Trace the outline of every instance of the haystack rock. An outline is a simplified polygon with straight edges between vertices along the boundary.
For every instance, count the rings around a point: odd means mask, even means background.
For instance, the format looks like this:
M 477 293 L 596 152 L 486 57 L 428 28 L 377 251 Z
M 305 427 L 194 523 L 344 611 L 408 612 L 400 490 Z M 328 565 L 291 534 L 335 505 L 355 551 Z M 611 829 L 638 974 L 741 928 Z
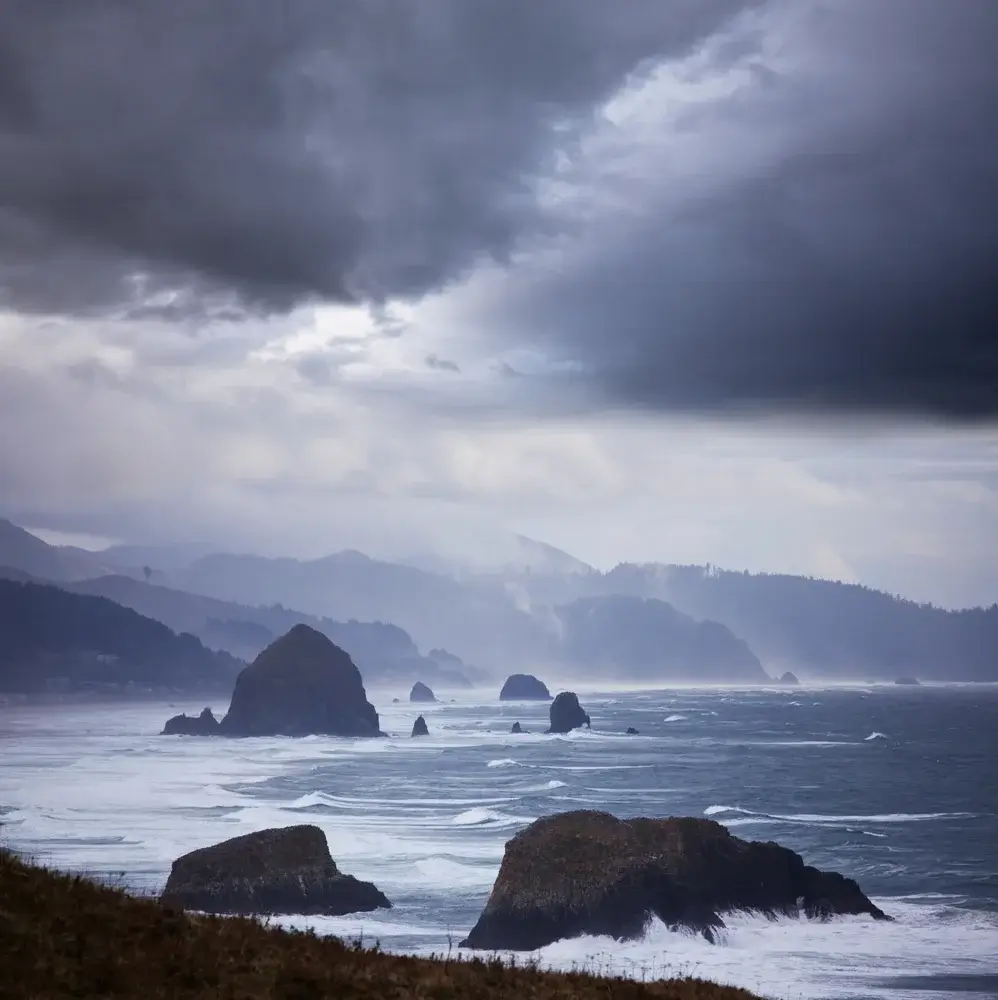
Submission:
M 424 717 L 421 715 L 415 720 L 411 734 L 411 737 L 429 736 L 428 728 Z
M 499 697 L 500 700 L 536 700 L 551 701 L 551 695 L 545 684 L 531 674 L 515 674 L 509 676 L 502 687 Z
M 243 669 L 237 678 L 228 713 L 218 727 L 219 734 L 239 737 L 329 735 L 349 737 L 381 737 L 377 712 L 367 699 L 361 676 L 349 655 L 322 633 L 304 624 L 298 624 L 262 651 L 253 663 Z
M 722 912 L 749 911 L 772 917 L 784 915 L 825 919 L 834 915 L 867 915 L 879 920 L 891 920 L 847 877 L 806 866 L 799 855 L 776 844 L 741 841 L 715 821 L 696 818 L 619 820 L 606 812 L 576 811 L 537 820 L 508 842 L 496 882 L 482 915 L 461 947 L 501 951 L 538 949 L 558 940 L 586 935 L 606 935 L 621 939 L 640 937 L 654 916 L 671 928 L 695 930 L 712 942 L 715 929 L 724 927 Z
M 591 726 L 590 717 L 580 706 L 577 695 L 572 692 L 562 692 L 556 696 L 550 707 L 550 727 L 548 732 L 562 734 L 567 733 L 574 729 Z
M 421 682 L 417 681 L 412 688 L 409 697 L 410 702 L 436 702 L 437 700 L 432 690 L 426 685 Z
M 376 886 L 340 872 L 330 855 L 324 832 L 314 825 L 299 825 L 290 827 L 264 830 L 235 838 L 188 853 L 175 861 L 161 899 L 164 903 L 195 911 L 226 914 L 277 914 L 340 915 L 392 907 L 391 903 Z
M 166 723 L 161 735 L 176 735 L 207 736 L 218 735 L 219 722 L 215 718 L 210 708 L 206 707 L 198 716 L 189 716 L 183 714 L 170 718 Z

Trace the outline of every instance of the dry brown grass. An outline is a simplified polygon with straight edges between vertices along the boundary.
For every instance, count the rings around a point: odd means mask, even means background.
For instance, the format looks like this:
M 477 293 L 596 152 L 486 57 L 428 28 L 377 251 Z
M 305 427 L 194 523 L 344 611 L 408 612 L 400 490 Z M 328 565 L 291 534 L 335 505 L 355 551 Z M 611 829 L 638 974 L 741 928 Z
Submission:
M 496 959 L 467 961 L 400 957 L 315 935 L 272 928 L 248 918 L 195 917 L 79 876 L 62 875 L 23 862 L 0 849 L 0 997 L 45 1000 L 60 998 L 213 998 L 236 1000 L 404 1000 L 513 1000 L 754 1000 L 747 992 L 692 979 L 644 983 L 577 973 L 552 973 L 507 965 Z

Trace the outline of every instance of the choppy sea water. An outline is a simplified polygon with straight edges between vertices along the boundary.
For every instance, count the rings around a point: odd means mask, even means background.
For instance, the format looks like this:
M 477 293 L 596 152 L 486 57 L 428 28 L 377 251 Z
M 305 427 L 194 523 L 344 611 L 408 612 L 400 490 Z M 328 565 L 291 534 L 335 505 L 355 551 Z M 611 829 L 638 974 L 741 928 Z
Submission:
M 52 866 L 113 877 L 140 891 L 161 889 L 173 859 L 188 850 L 260 828 L 310 821 L 322 827 L 341 869 L 377 883 L 396 905 L 391 911 L 340 918 L 285 921 L 420 954 L 447 952 L 470 930 L 489 894 L 507 839 L 535 817 L 572 808 L 602 808 L 619 815 L 708 815 L 749 839 L 773 839 L 800 852 L 808 862 L 852 876 L 898 922 L 886 925 L 855 917 L 826 924 L 735 915 L 717 945 L 654 925 L 640 942 L 589 938 L 558 942 L 539 953 L 540 962 L 557 967 L 581 966 L 643 978 L 688 973 L 742 986 L 776 999 L 998 997 L 998 690 L 991 686 L 884 688 L 580 692 L 594 729 L 561 737 L 543 735 L 547 705 L 507 704 L 464 692 L 453 705 L 391 705 L 392 692 L 371 692 L 390 740 L 349 741 L 325 738 L 228 740 L 157 736 L 168 715 L 203 708 L 200 703 L 0 707 L 0 839 Z M 418 711 L 427 716 L 431 737 L 412 741 L 407 734 Z M 518 719 L 530 733 L 513 737 L 508 729 Z

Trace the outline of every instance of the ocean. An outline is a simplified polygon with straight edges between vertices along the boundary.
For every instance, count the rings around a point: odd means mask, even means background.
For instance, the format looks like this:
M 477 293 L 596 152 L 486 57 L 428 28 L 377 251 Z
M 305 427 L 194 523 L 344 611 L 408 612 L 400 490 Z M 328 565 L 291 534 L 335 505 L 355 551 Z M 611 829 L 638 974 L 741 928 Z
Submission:
M 771 998 L 878 998 L 882 1000 L 998 997 L 998 690 L 993 686 L 881 686 L 861 688 L 681 689 L 662 691 L 578 691 L 594 730 L 546 737 L 547 704 L 501 704 L 477 692 L 455 693 L 456 702 L 426 706 L 390 703 L 399 691 L 370 691 L 390 739 L 350 741 L 326 738 L 227 740 L 157 736 L 168 715 L 203 708 L 199 702 L 0 706 L 0 841 L 56 868 L 91 873 L 146 893 L 160 890 L 175 856 L 257 828 L 310 822 L 323 828 L 340 869 L 376 883 L 396 905 L 391 911 L 340 918 L 285 918 L 281 922 L 380 944 L 387 950 L 425 954 L 455 952 L 488 898 L 508 838 L 541 814 L 595 807 L 623 816 L 709 815 L 745 838 L 774 840 L 801 853 L 807 862 L 851 876 L 896 922 L 851 918 L 824 923 L 734 915 L 717 944 L 656 925 L 638 942 L 588 938 L 559 942 L 537 953 L 541 963 L 648 978 L 690 974 L 742 986 Z M 409 739 L 412 722 L 420 711 L 428 720 L 429 738 Z M 509 727 L 518 719 L 529 732 L 513 737 Z

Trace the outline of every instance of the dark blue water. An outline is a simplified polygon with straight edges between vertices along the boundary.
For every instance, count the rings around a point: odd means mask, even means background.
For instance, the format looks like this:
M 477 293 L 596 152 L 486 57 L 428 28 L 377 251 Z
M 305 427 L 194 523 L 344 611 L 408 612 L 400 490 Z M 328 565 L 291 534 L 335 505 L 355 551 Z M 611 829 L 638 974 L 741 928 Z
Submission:
M 173 858 L 187 850 L 252 829 L 308 821 L 322 826 L 341 868 L 377 882 L 397 906 L 387 914 L 319 921 L 319 929 L 379 939 L 386 948 L 422 952 L 446 950 L 469 930 L 489 893 L 507 838 L 539 815 L 576 808 L 604 808 L 618 815 L 709 815 L 748 839 L 773 839 L 800 852 L 808 862 L 853 876 L 898 922 L 887 926 L 856 918 L 824 924 L 734 916 L 720 946 L 655 926 L 643 941 L 622 945 L 604 940 L 563 941 L 543 951 L 542 960 L 556 966 L 582 964 L 642 976 L 692 972 L 783 997 L 888 997 L 995 996 L 998 968 L 998 691 L 990 687 L 736 690 L 581 693 L 594 727 L 566 738 L 545 736 L 546 705 L 504 705 L 459 694 L 460 703 L 424 708 L 432 735 L 423 741 L 407 739 L 415 709 L 390 703 L 393 692 L 374 693 L 391 740 L 185 740 L 154 735 L 173 709 L 165 705 L 0 709 L 0 799 L 7 840 L 60 866 L 120 874 L 139 889 L 161 886 Z M 515 719 L 531 732 L 519 738 L 508 733 Z

